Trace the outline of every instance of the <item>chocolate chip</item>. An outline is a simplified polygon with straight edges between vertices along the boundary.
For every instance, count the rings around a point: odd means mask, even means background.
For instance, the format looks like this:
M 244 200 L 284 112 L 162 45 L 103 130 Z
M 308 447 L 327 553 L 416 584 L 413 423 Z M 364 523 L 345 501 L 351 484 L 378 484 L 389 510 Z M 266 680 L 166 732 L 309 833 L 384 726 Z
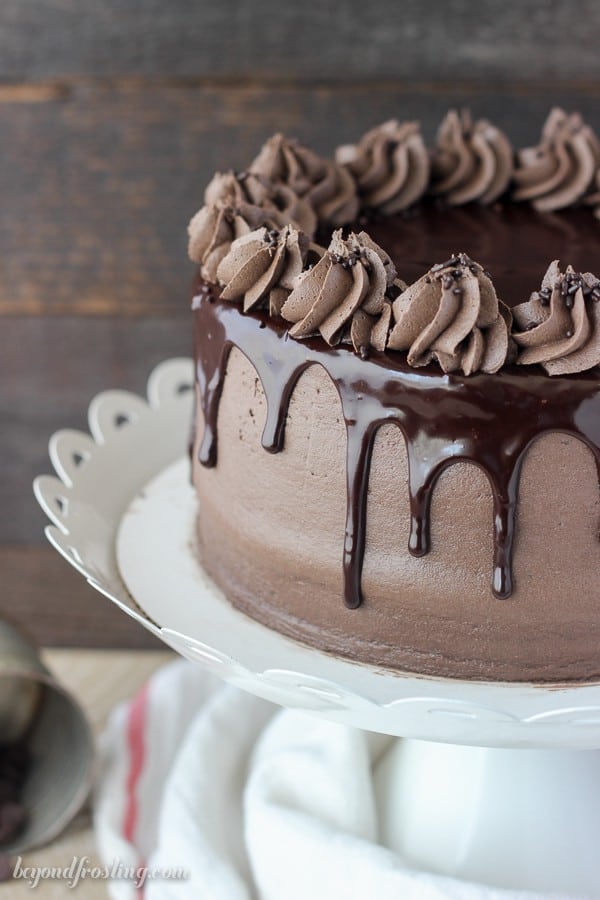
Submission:
M 22 804 L 13 802 L 8 802 L 0 805 L 0 845 L 7 843 L 15 837 L 24 828 L 27 818 L 27 814 L 25 808 Z

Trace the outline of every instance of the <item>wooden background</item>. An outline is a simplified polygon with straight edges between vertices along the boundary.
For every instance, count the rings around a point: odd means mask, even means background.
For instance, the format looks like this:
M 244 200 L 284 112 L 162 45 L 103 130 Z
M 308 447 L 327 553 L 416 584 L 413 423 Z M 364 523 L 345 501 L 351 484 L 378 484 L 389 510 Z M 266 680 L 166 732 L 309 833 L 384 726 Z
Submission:
M 44 542 L 42 517 L 29 487 L 34 475 L 50 470 L 46 449 L 49 435 L 59 427 L 85 427 L 88 400 L 102 388 L 122 387 L 143 393 L 147 374 L 160 359 L 190 352 L 188 289 L 192 269 L 186 258 L 185 224 L 201 202 L 203 186 L 216 168 L 243 168 L 269 134 L 281 129 L 325 152 L 388 117 L 419 117 L 429 139 L 448 105 L 467 105 L 505 127 L 517 142 L 533 142 L 552 103 L 579 110 L 600 129 L 600 7 L 595 0 L 403 0 L 381 0 L 287 4 L 270 0 L 203 2 L 169 0 L 2 0 L 0 7 L 0 571 L 0 611 L 19 619 L 41 643 L 145 647 L 152 639 L 85 584 Z

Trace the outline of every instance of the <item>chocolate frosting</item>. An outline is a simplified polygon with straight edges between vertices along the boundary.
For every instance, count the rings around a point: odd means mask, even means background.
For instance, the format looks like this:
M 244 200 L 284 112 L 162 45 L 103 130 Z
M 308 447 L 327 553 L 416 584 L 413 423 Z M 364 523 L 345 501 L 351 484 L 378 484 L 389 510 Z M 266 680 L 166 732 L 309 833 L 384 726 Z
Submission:
M 590 211 L 578 209 L 559 215 L 540 214 L 526 205 L 508 205 L 498 213 L 509 237 L 485 223 L 497 208 L 467 206 L 442 213 L 455 218 L 443 245 L 458 244 L 457 220 L 475 240 L 489 242 L 484 255 L 461 239 L 460 244 L 492 268 L 502 297 L 506 299 L 502 267 L 514 301 L 515 334 L 511 337 L 511 317 L 485 270 L 462 253 L 418 277 L 437 255 L 431 252 L 432 233 L 440 241 L 434 218 L 442 205 L 424 201 L 417 251 L 410 247 L 410 213 L 383 222 L 380 239 L 415 281 L 408 288 L 397 280 L 392 259 L 365 234 L 334 235 L 327 251 L 309 244 L 316 220 L 331 221 L 318 192 L 331 185 L 331 169 L 321 177 L 317 158 L 274 139 L 259 156 L 266 171 L 216 176 L 207 190 L 207 206 L 190 222 L 190 254 L 201 266 L 202 276 L 194 302 L 198 399 L 205 425 L 197 456 L 203 467 L 216 465 L 219 404 L 231 348 L 236 347 L 252 363 L 267 400 L 262 446 L 273 454 L 283 450 L 289 404 L 301 374 L 312 364 L 324 369 L 339 394 L 346 433 L 346 531 L 340 530 L 340 556 L 346 606 L 353 608 L 371 600 L 367 581 L 363 598 L 362 566 L 367 542 L 367 517 L 373 510 L 369 489 L 374 440 L 380 426 L 399 427 L 406 443 L 409 530 L 408 551 L 414 557 L 424 556 L 441 536 L 430 536 L 438 479 L 453 463 L 473 463 L 487 476 L 492 494 L 493 559 L 490 563 L 492 594 L 501 599 L 513 594 L 513 548 L 527 529 L 518 513 L 524 459 L 539 437 L 549 433 L 572 436 L 589 449 L 600 467 L 600 391 L 596 366 L 600 365 L 600 281 L 584 270 L 595 265 L 584 254 L 596 252 L 598 238 Z M 515 196 L 544 211 L 579 202 L 599 205 L 597 141 L 580 119 L 555 110 L 546 124 L 540 147 L 520 151 Z M 512 154 L 489 123 L 471 122 L 455 113 L 444 121 L 433 156 L 434 190 L 454 206 L 475 199 L 488 204 L 504 190 Z M 363 204 L 389 213 L 409 207 L 424 191 L 422 143 L 415 126 L 387 123 L 353 148 L 340 148 L 338 161 L 347 153 L 348 178 L 357 177 Z M 538 292 L 522 303 L 552 254 L 572 261 L 583 273 L 552 263 Z M 516 565 L 517 600 L 527 618 L 527 575 Z M 526 266 L 513 251 L 512 240 L 523 244 Z M 549 238 L 556 233 L 566 245 L 548 249 Z M 535 233 L 535 240 L 523 239 L 522 221 Z M 221 297 L 206 280 L 221 282 Z M 397 254 L 389 234 L 397 230 Z M 243 303 L 243 316 L 231 301 Z M 475 224 L 465 221 L 475 209 Z M 332 202 L 344 205 L 334 191 Z
M 280 134 L 276 134 L 267 141 L 249 168 L 251 172 L 264 176 L 274 182 L 281 182 L 289 186 L 299 197 L 303 197 L 316 212 L 319 222 L 336 226 L 349 223 L 356 219 L 359 209 L 359 203 L 354 179 L 346 169 L 331 160 L 324 159 L 297 141 L 289 139 Z
M 356 145 L 339 146 L 336 151 L 336 162 L 347 167 L 357 181 L 362 204 L 367 208 L 376 209 L 385 214 L 391 214 L 407 209 L 419 200 L 426 191 L 429 177 L 429 158 L 417 122 L 400 123 L 395 120 L 391 120 L 366 133 Z
M 218 265 L 228 252 L 234 240 L 269 221 L 267 213 L 259 207 L 245 203 L 243 214 L 228 206 L 216 205 L 204 205 L 190 222 L 188 228 L 189 241 L 188 248 L 189 257 L 200 265 L 203 276 L 209 281 L 216 282 Z
M 199 463 L 210 468 L 217 464 L 218 440 L 217 430 L 218 412 L 231 347 L 236 346 L 254 366 L 264 390 L 268 407 L 261 445 L 275 454 L 284 448 L 285 425 L 290 400 L 301 373 L 310 365 L 319 364 L 328 374 L 340 395 L 347 435 L 347 514 L 342 556 L 345 602 L 352 609 L 362 603 L 361 576 L 366 539 L 367 497 L 374 436 L 383 423 L 395 423 L 405 436 L 409 465 L 410 533 L 408 550 L 417 558 L 429 553 L 431 499 L 438 479 L 444 470 L 459 461 L 473 462 L 486 473 L 492 490 L 494 545 L 492 589 L 497 598 L 508 598 L 512 591 L 512 559 L 521 469 L 527 450 L 540 435 L 551 432 L 569 433 L 587 445 L 600 465 L 600 436 L 598 431 L 600 392 L 597 379 L 586 376 L 552 379 L 537 370 L 526 374 L 517 368 L 493 376 L 481 371 L 468 378 L 457 374 L 443 375 L 433 366 L 415 372 L 400 355 L 374 352 L 364 360 L 344 346 L 329 347 L 318 337 L 290 342 L 283 322 L 259 310 L 242 317 L 232 305 L 214 296 L 209 285 L 199 283 L 194 300 L 196 374 L 205 428 L 198 450 Z
M 539 146 L 521 149 L 518 153 L 514 179 L 516 186 L 512 196 L 517 200 L 530 200 L 535 208 L 541 211 L 558 210 L 580 201 L 591 187 L 600 159 L 600 146 L 592 129 L 585 124 L 578 113 L 568 114 L 561 109 L 555 107 L 549 115 L 543 128 Z
M 327 251 L 315 265 L 300 276 L 281 310 L 282 317 L 293 324 L 289 334 L 295 338 L 303 338 L 318 333 L 331 345 L 350 339 L 358 352 L 364 353 L 369 346 L 384 348 L 391 315 L 391 306 L 386 300 L 386 292 L 395 279 L 396 271 L 389 257 L 363 232 L 344 239 L 341 230 L 335 232 Z
M 521 331 L 514 334 L 514 339 L 521 350 L 517 359 L 518 364 L 531 364 L 540 363 L 550 375 L 561 375 L 585 371 L 600 364 L 600 280 L 590 273 L 577 273 L 569 266 L 563 274 L 556 259 L 549 267 L 544 277 L 540 291 L 533 293 L 528 301 L 515 307 L 513 311 L 515 321 Z
M 246 174 L 217 173 L 206 189 L 206 205 L 190 223 L 190 257 L 200 263 L 203 276 L 224 286 L 223 299 L 242 300 L 245 312 L 260 303 L 292 323 L 290 337 L 302 339 L 319 332 L 330 345 L 349 340 L 360 355 L 367 355 L 369 349 L 407 350 L 408 365 L 420 367 L 433 360 L 446 372 L 496 372 L 517 350 L 510 337 L 511 317 L 483 268 L 462 253 L 420 277 L 420 260 L 431 260 L 432 255 L 417 253 L 403 245 L 395 258 L 417 280 L 409 288 L 397 280 L 391 259 L 364 231 L 345 238 L 336 231 L 327 250 L 308 242 L 318 223 L 356 211 L 356 194 L 343 188 L 356 177 L 363 203 L 387 214 L 407 208 L 422 194 L 429 176 L 429 159 L 416 124 L 392 120 L 367 133 L 357 145 L 338 148 L 337 156 L 344 166 L 326 160 L 279 134 L 268 140 Z M 595 278 L 568 270 L 556 287 L 556 296 L 577 296 L 572 314 L 550 302 L 548 310 L 540 299 L 522 303 L 532 282 L 507 299 L 519 305 L 518 337 L 519 363 L 542 362 L 549 371 L 576 371 L 596 365 L 595 340 Z M 512 169 L 512 151 L 504 135 L 486 120 L 472 121 L 468 112 L 450 111 L 441 124 L 432 158 L 433 191 L 455 206 L 475 199 L 488 204 L 504 191 Z M 531 193 L 535 205 L 560 204 L 581 196 L 588 203 L 600 202 L 589 186 L 598 175 L 599 143 L 580 118 L 554 109 L 546 123 L 540 147 L 521 151 L 519 163 L 533 161 L 516 172 L 517 196 Z M 534 227 L 545 232 L 573 230 L 568 222 L 545 213 Z M 482 229 L 490 239 L 482 256 L 487 261 L 499 239 L 490 223 Z M 410 212 L 399 218 L 410 243 Z M 474 206 L 445 211 L 445 216 L 466 215 Z M 523 207 L 506 208 L 508 219 Z M 507 252 L 508 267 L 512 273 L 513 251 Z M 427 215 L 427 201 L 422 203 L 421 215 Z M 568 254 L 583 269 L 585 263 Z
M 510 311 L 498 300 L 492 281 L 480 266 L 463 253 L 435 267 L 400 294 L 393 303 L 394 325 L 388 341 L 388 348 L 407 351 L 407 363 L 414 367 L 424 366 L 435 359 L 444 372 L 462 371 L 466 376 L 478 371 L 489 373 L 497 372 L 508 358 Z
M 228 253 L 222 259 L 217 270 L 217 279 L 223 286 L 221 297 L 226 300 L 242 300 L 244 313 L 267 300 L 271 315 L 278 313 L 303 268 L 309 245 L 309 238 L 291 226 L 287 226 L 281 231 L 263 228 L 245 234 L 232 243 Z
M 509 184 L 513 169 L 513 151 L 510 143 L 502 131 L 484 118 L 473 122 L 469 110 L 456 111 L 451 109 L 441 123 L 431 158 L 431 172 L 432 176 L 431 193 L 442 196 L 449 205 L 460 205 L 476 201 L 489 205 L 505 192 Z
M 245 219 L 248 214 L 247 205 L 263 208 L 269 219 L 276 227 L 284 227 L 289 224 L 293 224 L 299 229 L 312 236 L 317 228 L 317 217 L 310 204 L 304 199 L 300 197 L 286 184 L 273 182 L 264 175 L 248 172 L 239 174 L 230 172 L 215 174 L 205 190 L 204 200 L 207 205 L 225 205 L 238 210 Z

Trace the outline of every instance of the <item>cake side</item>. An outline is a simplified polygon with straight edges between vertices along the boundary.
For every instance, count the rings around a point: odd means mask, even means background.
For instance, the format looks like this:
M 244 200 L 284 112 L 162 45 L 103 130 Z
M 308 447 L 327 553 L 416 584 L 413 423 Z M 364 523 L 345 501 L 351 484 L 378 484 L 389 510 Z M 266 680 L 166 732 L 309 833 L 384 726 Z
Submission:
M 410 510 L 408 461 L 404 437 L 397 426 L 383 423 L 375 436 L 369 481 L 361 606 L 350 611 L 345 607 L 342 556 L 346 516 L 346 426 L 337 390 L 323 368 L 314 364 L 300 375 L 289 400 L 282 453 L 268 452 L 262 445 L 267 406 L 260 378 L 247 357 L 231 349 L 218 410 L 218 464 L 210 469 L 199 462 L 204 434 L 203 403 L 199 401 L 193 477 L 200 500 L 198 531 L 203 564 L 234 605 L 268 626 L 327 651 L 367 663 L 425 674 L 486 680 L 549 681 L 594 680 L 600 676 L 599 625 L 595 611 L 600 563 L 597 544 L 598 500 L 596 464 L 591 451 L 572 435 L 550 433 L 536 439 L 526 452 L 520 477 L 513 562 L 514 589 L 509 599 L 499 600 L 492 592 L 494 541 L 492 490 L 483 468 L 458 461 L 441 474 L 431 497 L 430 553 L 418 559 L 410 553 Z M 262 334 L 273 325 L 247 317 L 243 320 Z M 220 302 L 205 300 L 205 312 L 212 313 Z
M 597 603 L 600 440 L 600 280 L 588 270 L 595 267 L 600 230 L 586 204 L 600 211 L 600 143 L 579 116 L 552 110 L 538 146 L 513 152 L 507 137 L 489 122 L 450 112 L 441 124 L 434 148 L 426 150 L 417 123 L 387 122 L 326 160 L 279 134 L 270 139 L 245 173 L 216 175 L 206 191 L 205 206 L 190 223 L 190 256 L 200 264 L 194 307 L 197 410 L 192 474 L 200 501 L 198 535 L 203 564 L 234 605 L 271 627 L 325 650 L 369 663 L 417 673 L 489 680 L 546 682 L 591 681 L 600 678 Z M 449 253 L 447 231 L 465 252 Z M 362 226 L 338 231 L 358 215 Z

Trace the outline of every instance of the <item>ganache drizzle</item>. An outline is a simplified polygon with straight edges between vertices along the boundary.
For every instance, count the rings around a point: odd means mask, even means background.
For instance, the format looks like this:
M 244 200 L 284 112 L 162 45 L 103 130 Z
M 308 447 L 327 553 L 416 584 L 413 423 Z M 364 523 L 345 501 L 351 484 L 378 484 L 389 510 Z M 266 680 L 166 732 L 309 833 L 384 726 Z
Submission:
M 520 469 L 528 446 L 543 433 L 564 432 L 584 442 L 594 454 L 600 474 L 600 382 L 589 374 L 560 378 L 512 369 L 491 375 L 479 373 L 468 377 L 445 375 L 432 368 L 411 369 L 400 354 L 372 352 L 365 360 L 347 346 L 329 347 L 319 337 L 298 342 L 288 337 L 286 324 L 260 311 L 242 315 L 236 305 L 220 300 L 207 283 L 198 281 L 193 305 L 196 373 L 205 425 L 198 461 L 207 468 L 217 465 L 217 413 L 231 348 L 236 346 L 255 368 L 265 393 L 267 412 L 261 446 L 273 454 L 283 450 L 286 418 L 293 390 L 301 374 L 311 365 L 322 365 L 336 387 L 341 402 L 347 436 L 346 470 L 347 506 L 343 558 L 345 604 L 354 609 L 362 604 L 361 579 L 365 545 L 368 482 L 375 434 L 380 426 L 390 422 L 401 429 L 407 447 L 411 525 L 408 550 L 416 558 L 430 551 L 430 503 L 437 479 L 447 467 L 459 461 L 473 463 L 485 472 L 492 490 L 494 550 L 492 592 L 499 599 L 509 598 L 513 591 L 512 560 Z

